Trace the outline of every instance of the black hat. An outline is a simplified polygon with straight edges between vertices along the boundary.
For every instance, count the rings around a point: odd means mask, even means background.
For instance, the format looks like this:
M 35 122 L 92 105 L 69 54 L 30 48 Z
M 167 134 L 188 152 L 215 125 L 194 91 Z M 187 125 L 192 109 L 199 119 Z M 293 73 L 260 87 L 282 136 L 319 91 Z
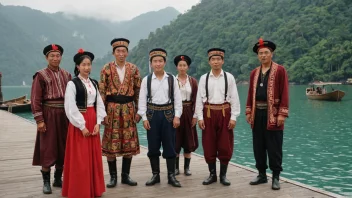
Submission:
M 149 53 L 149 55 L 150 59 L 156 56 L 160 56 L 164 58 L 166 58 L 167 54 L 166 50 L 165 50 L 161 48 L 154 48 L 156 49 L 152 49 Z
M 258 54 L 259 49 L 264 48 L 269 48 L 272 52 L 275 51 L 276 47 L 275 43 L 274 43 L 270 41 L 266 41 L 266 40 L 264 41 L 261 37 L 258 42 L 254 45 L 253 49 L 253 53 L 254 52 Z
M 125 47 L 128 51 L 128 47 L 130 42 L 128 39 L 122 38 L 116 38 L 112 40 L 111 43 L 110 43 L 113 48 L 113 52 L 117 47 Z
M 225 50 L 220 48 L 212 48 L 207 51 L 208 55 L 209 60 L 212 56 L 220 56 L 224 58 Z
M 174 63 L 176 67 L 180 61 L 185 61 L 189 67 L 191 65 L 192 61 L 190 57 L 186 55 L 179 55 L 174 58 Z
M 91 61 L 95 60 L 94 59 L 94 54 L 90 52 L 86 51 L 84 51 L 81 47 L 78 51 L 78 52 L 74 57 L 73 59 L 76 64 L 78 64 L 79 61 L 82 56 L 86 56 L 90 57 Z
M 43 49 L 43 53 L 46 57 L 50 52 L 58 51 L 56 52 L 60 52 L 61 56 L 62 55 L 64 51 L 62 47 L 60 45 L 56 44 L 51 44 L 47 46 Z

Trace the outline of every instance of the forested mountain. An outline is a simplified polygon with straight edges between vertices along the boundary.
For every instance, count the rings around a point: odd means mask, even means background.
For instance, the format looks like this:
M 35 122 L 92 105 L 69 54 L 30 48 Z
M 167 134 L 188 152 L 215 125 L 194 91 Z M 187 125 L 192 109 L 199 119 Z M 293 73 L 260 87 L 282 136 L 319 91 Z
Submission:
M 147 38 L 149 33 L 157 28 L 170 23 L 170 21 L 176 18 L 179 12 L 173 8 L 167 8 L 157 11 L 149 12 L 136 17 L 128 21 L 115 22 L 105 21 L 95 19 L 69 15 L 61 12 L 52 14 L 43 12 L 22 6 L 4 6 L 0 4 L 0 71 L 3 75 L 3 85 L 21 85 L 23 80 L 29 85 L 32 81 L 32 76 L 36 70 L 45 67 L 46 62 L 42 53 L 42 49 L 47 45 L 53 43 L 57 43 L 63 46 L 64 50 L 64 54 L 62 62 L 62 67 L 73 73 L 73 64 L 72 57 L 80 47 L 93 52 L 97 58 L 106 55 L 111 49 L 110 44 L 111 38 L 125 36 L 131 40 L 131 48 L 142 38 Z
M 168 52 L 167 70 L 175 73 L 175 67 L 173 63 L 173 57 L 181 53 L 189 55 L 193 60 L 190 71 L 191 75 L 198 77 L 209 70 L 207 59 L 207 50 L 212 47 L 220 47 L 226 49 L 224 69 L 234 74 L 238 81 L 248 80 L 250 71 L 260 64 L 251 49 L 260 37 L 274 42 L 278 45 L 273 60 L 287 67 L 290 82 L 307 83 L 314 80 L 333 81 L 340 81 L 352 76 L 352 0 L 215 0 L 203 0 L 197 5 L 192 7 L 190 11 L 180 16 L 169 25 L 158 29 L 149 35 L 148 39 L 142 39 L 129 56 L 129 60 L 140 67 L 144 76 L 148 71 L 148 51 L 155 47 L 165 48 Z

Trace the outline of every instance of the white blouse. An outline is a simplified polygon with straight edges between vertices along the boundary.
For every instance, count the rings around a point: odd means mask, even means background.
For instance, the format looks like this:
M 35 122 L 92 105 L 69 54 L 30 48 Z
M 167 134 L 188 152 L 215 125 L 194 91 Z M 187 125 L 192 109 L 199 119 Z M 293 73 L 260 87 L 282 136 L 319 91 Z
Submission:
M 69 81 L 66 88 L 64 104 L 65 111 L 66 115 L 69 120 L 73 125 L 81 130 L 82 130 L 86 127 L 85 124 L 86 122 L 83 116 L 79 110 L 76 104 L 76 88 L 73 82 Z M 97 110 L 97 124 L 100 124 L 104 119 L 107 114 L 106 115 L 105 107 L 99 92 L 96 91 L 93 84 L 89 79 L 85 80 L 79 75 L 78 77 L 83 83 L 87 91 L 87 107 L 91 107 L 95 105 L 94 104 L 96 95 L 98 93 L 96 106 Z
M 192 90 L 191 85 L 189 81 L 189 77 L 187 74 L 186 83 L 183 85 L 178 79 L 178 74 L 176 77 L 178 81 L 179 88 L 181 93 L 182 101 L 190 101 L 191 99 Z

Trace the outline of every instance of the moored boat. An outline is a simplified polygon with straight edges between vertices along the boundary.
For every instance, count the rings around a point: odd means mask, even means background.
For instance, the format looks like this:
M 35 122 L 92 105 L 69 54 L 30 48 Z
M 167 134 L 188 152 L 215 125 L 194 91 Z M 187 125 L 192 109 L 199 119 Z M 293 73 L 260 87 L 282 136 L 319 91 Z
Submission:
M 341 101 L 341 99 L 345 96 L 345 92 L 340 90 L 336 90 L 331 86 L 334 85 L 339 85 L 343 83 L 333 82 L 315 82 L 311 84 L 311 87 L 306 88 L 306 95 L 308 99 L 315 100 L 337 101 Z M 331 91 L 327 91 L 326 86 L 327 86 L 330 85 L 331 87 Z

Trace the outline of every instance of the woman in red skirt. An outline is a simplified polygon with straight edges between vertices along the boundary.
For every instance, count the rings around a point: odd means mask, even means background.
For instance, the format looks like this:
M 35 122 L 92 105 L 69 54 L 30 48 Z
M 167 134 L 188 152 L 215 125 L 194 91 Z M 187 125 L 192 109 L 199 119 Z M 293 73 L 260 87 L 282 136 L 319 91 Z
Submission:
M 85 198 L 100 197 L 105 191 L 105 185 L 104 181 L 102 157 L 100 137 L 100 124 L 106 115 L 105 108 L 98 90 L 98 85 L 97 81 L 90 78 L 91 64 L 94 58 L 92 53 L 80 49 L 74 57 L 75 67 L 74 73 L 77 77 L 68 82 L 65 94 L 65 101 L 64 105 L 66 114 L 70 122 L 68 130 L 66 145 L 63 182 L 62 196 L 76 198 Z
M 194 152 L 198 147 L 198 137 L 196 129 L 197 117 L 195 114 L 195 109 L 196 99 L 198 87 L 197 80 L 192 77 L 187 75 L 187 72 L 191 63 L 191 58 L 185 55 L 180 55 L 175 57 L 174 62 L 176 66 L 178 71 L 178 75 L 176 76 L 180 90 L 183 103 L 183 112 L 180 119 L 180 126 L 176 130 L 176 143 L 175 149 L 177 154 L 176 163 L 176 169 L 175 174 L 179 176 L 179 155 L 182 147 L 184 154 L 184 174 L 189 177 L 191 174 L 189 167 L 191 158 L 191 152 Z

